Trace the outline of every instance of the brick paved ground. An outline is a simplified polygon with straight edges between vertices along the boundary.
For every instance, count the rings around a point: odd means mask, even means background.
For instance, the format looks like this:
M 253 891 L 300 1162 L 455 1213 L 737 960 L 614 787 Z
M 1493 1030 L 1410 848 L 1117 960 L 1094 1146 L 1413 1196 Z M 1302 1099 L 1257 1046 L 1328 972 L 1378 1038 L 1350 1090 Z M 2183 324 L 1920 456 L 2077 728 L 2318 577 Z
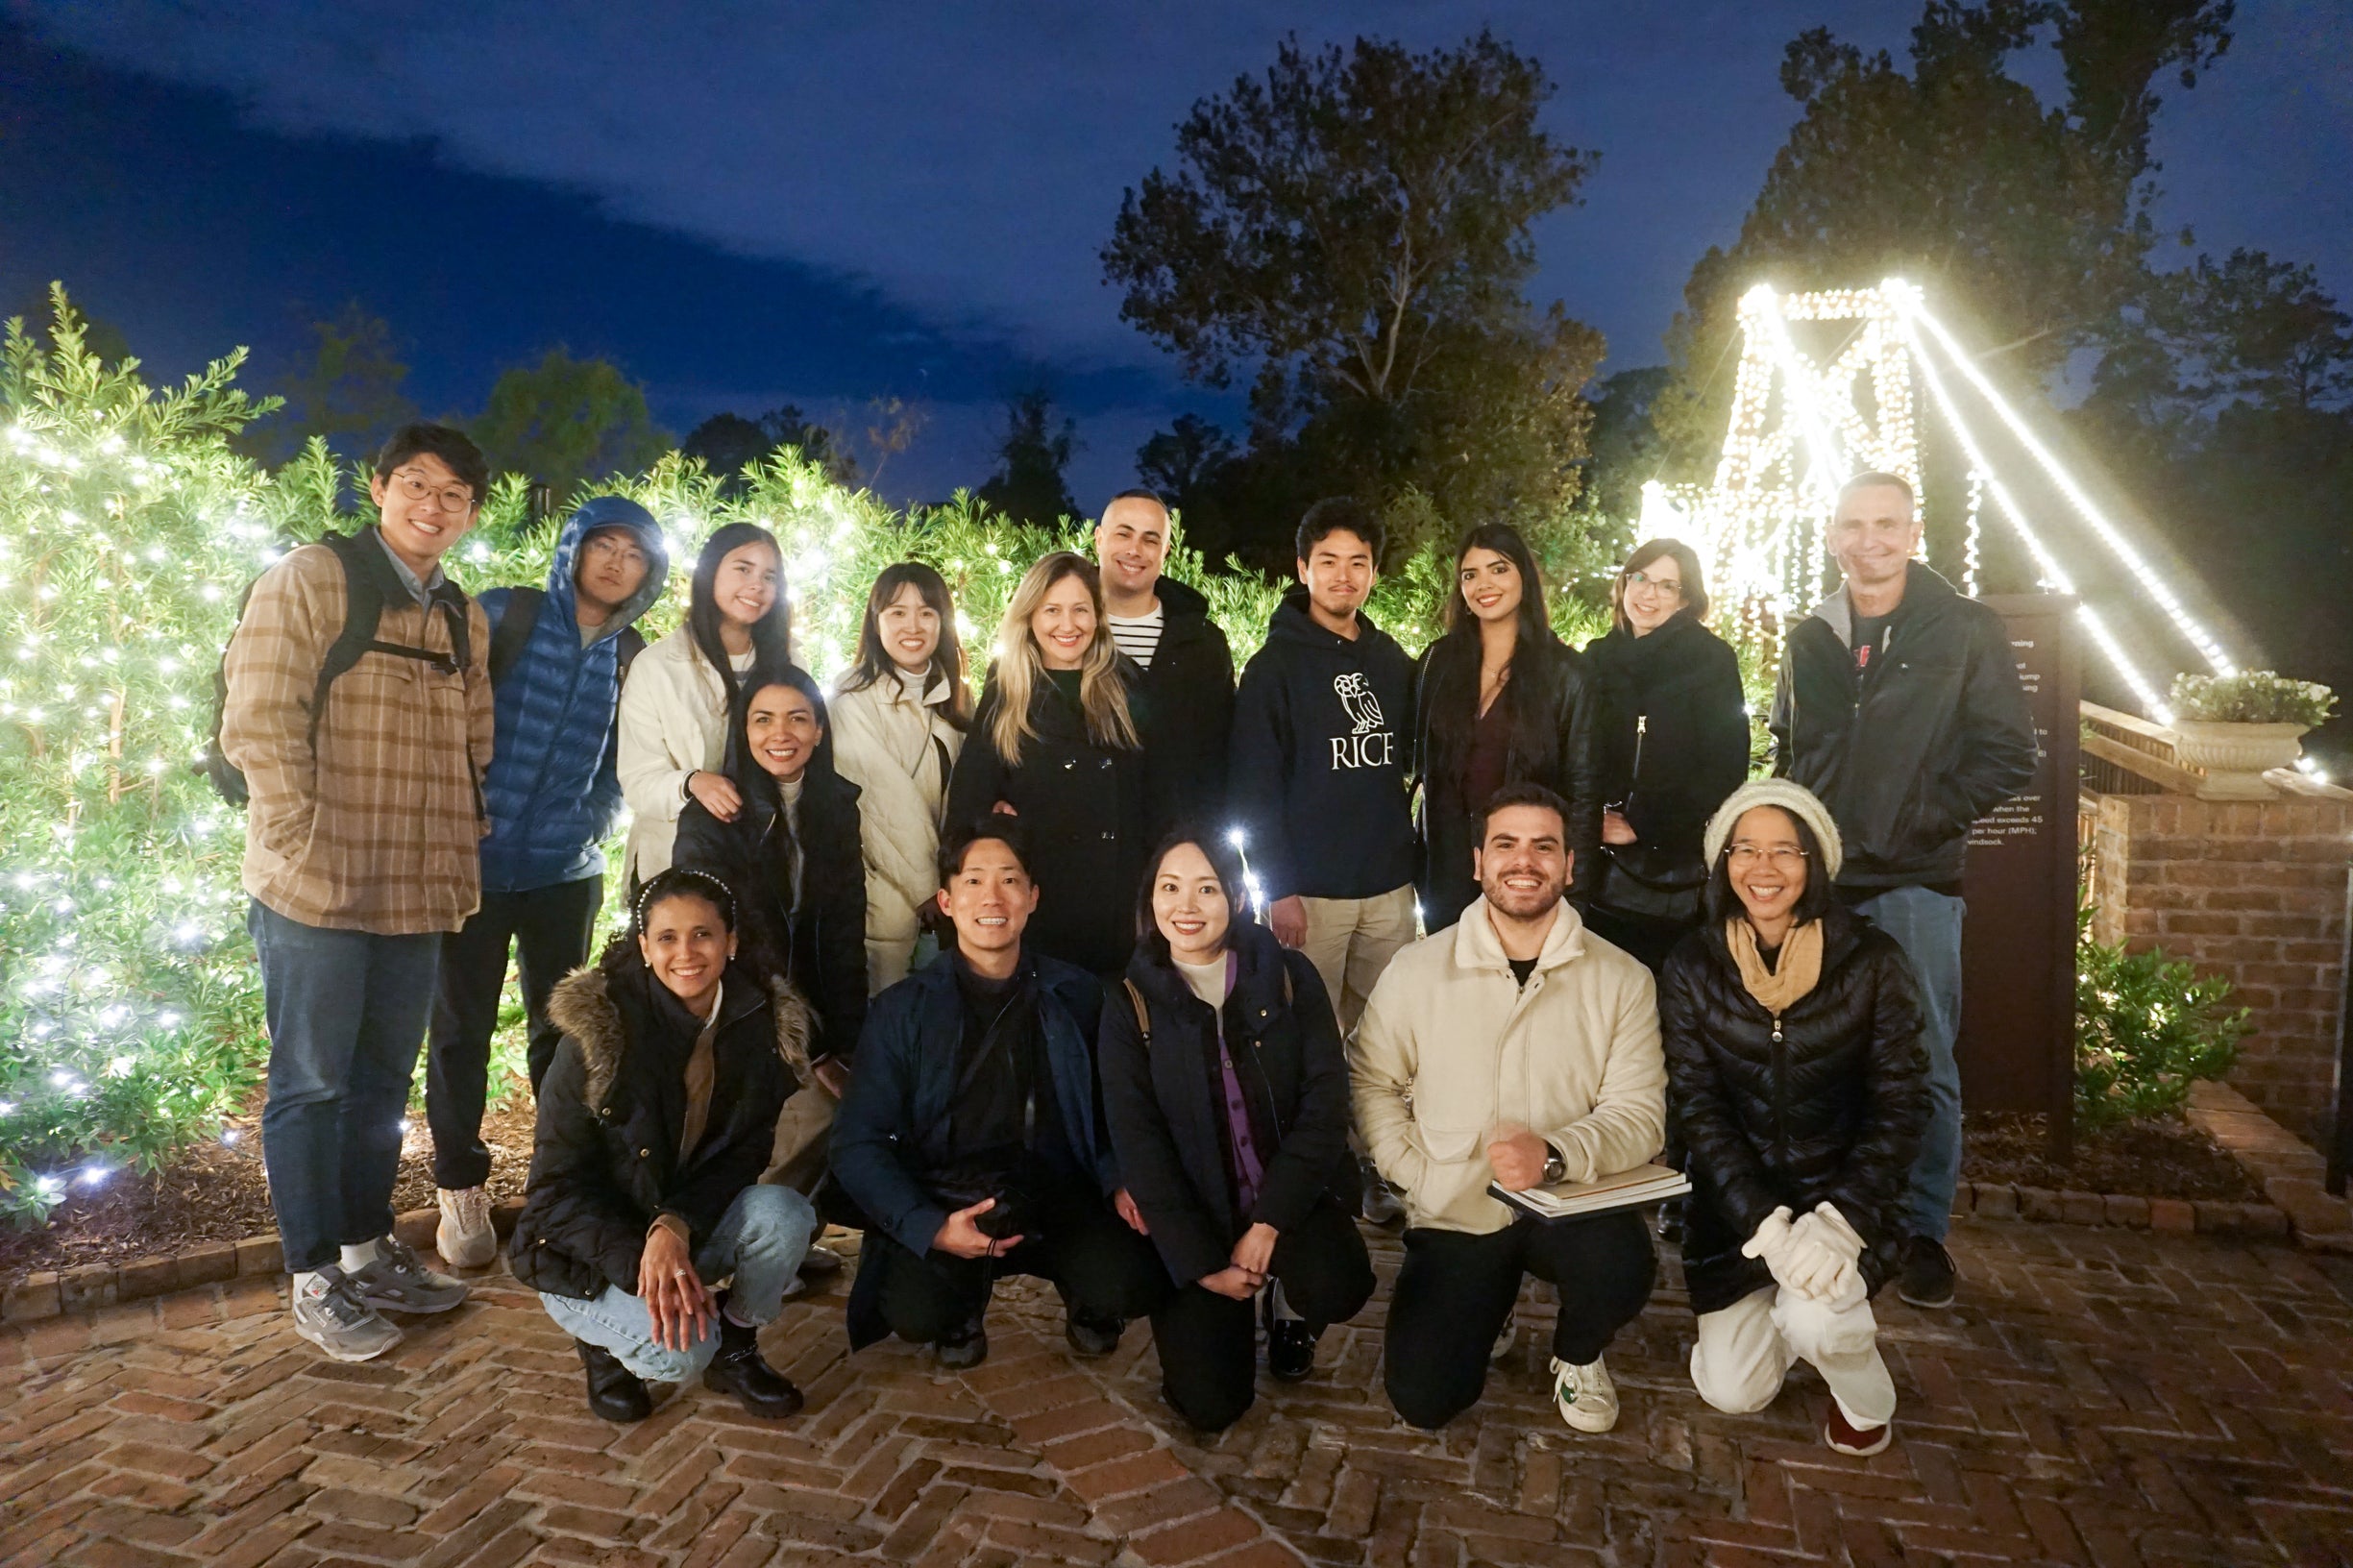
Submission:
M 2108 1568 L 2145 1562 L 2336 1562 L 2353 1540 L 2353 1272 L 2276 1245 L 2053 1226 L 1969 1224 L 1956 1233 L 1966 1305 L 1945 1315 L 1887 1307 L 1885 1339 L 1903 1401 L 1895 1450 L 1869 1462 L 1839 1458 L 1819 1445 L 1823 1390 L 1803 1371 L 1768 1412 L 1731 1419 L 1701 1408 L 1682 1374 L 1691 1323 L 1680 1294 L 1667 1289 L 1610 1355 L 1626 1405 L 1620 1430 L 1601 1439 L 1569 1433 L 1545 1400 L 1541 1304 L 1523 1303 L 1519 1344 L 1477 1414 L 1432 1437 L 1394 1424 L 1377 1391 L 1380 1298 L 1362 1320 L 1328 1335 L 1315 1380 L 1279 1392 L 1206 1448 L 1167 1420 L 1141 1326 L 1108 1362 L 1072 1361 L 1049 1301 L 1020 1286 L 993 1320 L 992 1361 L 960 1379 L 894 1345 L 846 1359 L 837 1294 L 791 1308 L 768 1346 L 811 1395 L 808 1412 L 788 1424 L 755 1424 L 698 1387 L 667 1400 L 651 1421 L 624 1432 L 586 1415 L 576 1359 L 526 1292 L 494 1274 L 460 1314 L 418 1324 L 397 1356 L 357 1368 L 326 1363 L 290 1334 L 273 1290 L 257 1281 L 0 1335 L 0 1557 L 11 1563 L 286 1565 L 317 1562 L 710 1564 L 815 1563 L 857 1556 L 927 1564 L 1068 1561 L 1379 1564 L 2037 1561 Z

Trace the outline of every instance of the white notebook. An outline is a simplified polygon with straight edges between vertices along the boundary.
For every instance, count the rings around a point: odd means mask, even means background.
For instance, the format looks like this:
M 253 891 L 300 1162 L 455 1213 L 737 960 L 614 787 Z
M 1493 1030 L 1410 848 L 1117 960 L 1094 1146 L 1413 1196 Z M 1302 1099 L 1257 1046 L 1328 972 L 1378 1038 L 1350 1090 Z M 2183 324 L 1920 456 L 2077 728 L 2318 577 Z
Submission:
M 1650 1164 L 1589 1182 L 1542 1186 L 1515 1192 L 1491 1183 L 1487 1188 L 1489 1195 L 1542 1218 L 1560 1219 L 1652 1204 L 1691 1191 L 1691 1183 L 1681 1172 L 1658 1164 Z

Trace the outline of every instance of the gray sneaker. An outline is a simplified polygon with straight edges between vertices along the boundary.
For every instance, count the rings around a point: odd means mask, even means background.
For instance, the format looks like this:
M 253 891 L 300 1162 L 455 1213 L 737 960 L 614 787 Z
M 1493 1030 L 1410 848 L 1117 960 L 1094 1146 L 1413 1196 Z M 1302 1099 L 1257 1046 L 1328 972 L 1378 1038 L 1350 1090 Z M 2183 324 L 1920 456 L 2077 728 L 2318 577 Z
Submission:
M 349 1277 L 353 1289 L 366 1305 L 376 1310 L 416 1313 L 434 1313 L 453 1310 L 467 1301 L 470 1287 L 462 1282 L 425 1265 L 414 1251 L 393 1236 L 379 1239 L 377 1258 Z
M 402 1333 L 360 1298 L 349 1277 L 331 1263 L 297 1286 L 291 1307 L 296 1332 L 337 1361 L 355 1362 L 373 1359 L 401 1342 Z

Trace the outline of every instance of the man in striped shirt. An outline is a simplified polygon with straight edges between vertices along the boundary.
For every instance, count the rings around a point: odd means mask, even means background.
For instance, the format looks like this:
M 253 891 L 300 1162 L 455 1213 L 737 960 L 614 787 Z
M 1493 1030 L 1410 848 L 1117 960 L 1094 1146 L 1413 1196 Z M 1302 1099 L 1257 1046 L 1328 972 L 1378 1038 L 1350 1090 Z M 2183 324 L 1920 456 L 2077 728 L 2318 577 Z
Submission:
M 1167 802 L 1174 816 L 1213 827 L 1222 822 L 1228 741 L 1233 720 L 1235 674 L 1226 636 L 1209 617 L 1207 600 L 1195 589 L 1162 575 L 1173 534 L 1169 511 L 1157 495 L 1148 489 L 1129 489 L 1115 496 L 1104 506 L 1094 538 L 1109 627 L 1118 650 L 1139 665 L 1148 764 L 1156 774 L 1154 798 Z

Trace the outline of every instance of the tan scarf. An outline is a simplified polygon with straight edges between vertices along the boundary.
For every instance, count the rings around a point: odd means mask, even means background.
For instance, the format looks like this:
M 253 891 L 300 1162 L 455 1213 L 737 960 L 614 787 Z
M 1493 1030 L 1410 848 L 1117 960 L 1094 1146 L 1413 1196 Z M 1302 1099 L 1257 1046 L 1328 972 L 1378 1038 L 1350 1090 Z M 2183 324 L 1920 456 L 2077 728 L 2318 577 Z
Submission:
M 1780 946 L 1777 967 L 1769 970 L 1763 962 L 1754 929 L 1745 918 L 1734 917 L 1726 922 L 1725 936 L 1746 990 L 1776 1018 L 1812 991 L 1820 981 L 1824 951 L 1823 922 L 1818 919 L 1791 928 Z

